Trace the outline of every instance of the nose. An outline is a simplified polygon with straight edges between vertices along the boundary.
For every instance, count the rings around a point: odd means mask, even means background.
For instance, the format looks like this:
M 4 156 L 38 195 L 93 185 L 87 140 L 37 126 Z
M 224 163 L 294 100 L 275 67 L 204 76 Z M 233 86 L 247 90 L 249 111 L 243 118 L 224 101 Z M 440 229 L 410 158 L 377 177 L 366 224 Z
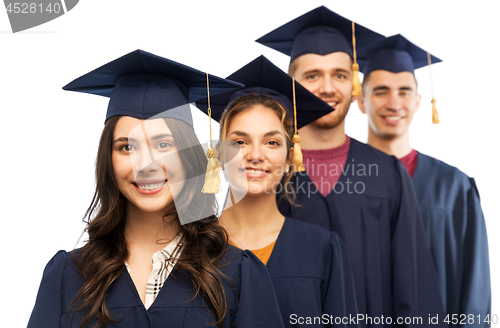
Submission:
M 401 108 L 402 110 L 402 103 L 401 99 L 398 94 L 394 93 L 391 93 L 388 98 L 387 103 L 387 109 L 388 109 L 392 111 L 399 111 Z
M 325 94 L 334 94 L 336 91 L 335 85 L 333 81 L 333 77 L 329 76 L 324 76 L 326 77 L 322 79 L 320 87 L 320 93 Z
M 152 174 L 158 172 L 161 168 L 161 160 L 154 160 L 154 158 L 150 146 L 146 146 L 148 147 L 144 147 L 135 153 L 132 159 L 133 163 L 134 170 L 136 174 L 140 173 L 145 174 Z
M 249 151 L 246 156 L 246 160 L 252 163 L 256 163 L 261 162 L 263 161 L 265 157 L 260 145 L 261 144 L 253 144 L 248 148 L 250 148 Z

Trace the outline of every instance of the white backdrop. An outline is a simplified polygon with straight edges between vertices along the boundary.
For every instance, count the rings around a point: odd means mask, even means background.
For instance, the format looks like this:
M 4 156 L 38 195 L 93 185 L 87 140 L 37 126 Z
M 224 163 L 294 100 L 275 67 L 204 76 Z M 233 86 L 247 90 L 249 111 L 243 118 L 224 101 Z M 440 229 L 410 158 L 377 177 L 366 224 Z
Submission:
M 411 133 L 412 147 L 456 166 L 469 175 L 475 177 L 481 196 L 489 237 L 493 298 L 492 313 L 500 313 L 500 304 L 496 296 L 499 289 L 500 260 L 495 253 L 500 250 L 498 196 L 498 172 L 499 110 L 498 99 L 500 70 L 497 63 L 499 23 L 493 1 L 470 1 L 466 6 L 450 1 L 431 1 L 407 2 L 387 0 L 377 1 L 249 1 L 244 3 L 235 1 L 175 1 L 152 1 L 84 0 L 64 16 L 28 31 L 12 34 L 6 12 L 0 9 L 0 138 L 3 150 L 0 163 L 4 188 L 1 195 L 0 257 L 1 261 L 0 280 L 2 294 L 0 310 L 0 325 L 4 327 L 25 327 L 33 306 L 44 266 L 59 248 L 69 250 L 76 246 L 84 226 L 81 219 L 92 198 L 94 187 L 94 164 L 97 147 L 105 116 L 107 98 L 62 91 L 61 87 L 75 78 L 109 61 L 136 49 L 142 49 L 216 75 L 225 77 L 262 53 L 284 70 L 288 66 L 288 57 L 254 42 L 260 36 L 290 20 L 320 5 L 324 5 L 344 16 L 387 36 L 399 33 L 444 61 L 433 66 L 434 84 L 441 124 L 432 126 L 429 81 L 427 67 L 418 71 L 419 89 L 423 97 L 421 108 L 414 121 Z M 365 143 L 367 132 L 366 119 L 354 103 L 347 118 L 347 134 Z M 195 126 L 200 136 L 208 136 L 206 117 L 196 117 Z

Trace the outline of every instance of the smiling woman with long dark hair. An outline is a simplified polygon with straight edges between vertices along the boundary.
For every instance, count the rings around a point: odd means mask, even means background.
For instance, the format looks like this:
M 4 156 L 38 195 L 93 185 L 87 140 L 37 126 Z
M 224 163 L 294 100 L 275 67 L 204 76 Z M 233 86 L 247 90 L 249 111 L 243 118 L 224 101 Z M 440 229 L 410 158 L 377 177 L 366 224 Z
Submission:
M 219 92 L 233 90 L 240 85 L 201 72 L 157 56 L 138 50 L 109 63 L 71 82 L 64 89 L 107 96 L 111 97 L 96 160 L 96 191 L 86 215 L 88 240 L 82 248 L 71 252 L 59 251 L 46 266 L 35 306 L 28 327 L 214 327 L 283 327 L 270 279 L 263 264 L 250 252 L 242 252 L 227 244 L 227 235 L 216 219 L 215 195 L 201 193 L 207 160 L 193 130 L 188 99 L 194 97 L 193 85 L 199 89 L 208 77 Z

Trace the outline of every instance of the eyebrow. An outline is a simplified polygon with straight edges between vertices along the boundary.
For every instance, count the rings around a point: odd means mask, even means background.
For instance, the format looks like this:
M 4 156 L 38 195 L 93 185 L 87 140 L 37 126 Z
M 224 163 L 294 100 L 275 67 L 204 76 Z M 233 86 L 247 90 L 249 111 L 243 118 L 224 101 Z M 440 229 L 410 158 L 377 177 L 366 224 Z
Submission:
M 312 74 L 318 74 L 323 72 L 323 70 L 319 69 L 313 69 L 306 71 L 301 75 L 304 76 Z M 336 68 L 332 69 L 332 72 L 336 74 L 337 73 L 342 73 L 349 74 L 350 72 L 349 70 L 341 68 Z
M 172 134 L 168 134 L 167 133 L 163 134 L 159 134 L 152 137 L 149 139 L 154 141 L 166 138 L 171 137 L 173 138 Z M 132 138 L 124 137 L 120 137 L 115 140 L 114 140 L 113 144 L 120 142 L 137 142 L 137 140 Z
M 385 91 L 389 90 L 389 87 L 385 86 L 377 86 L 373 88 L 372 91 L 372 92 L 381 91 Z
M 351 71 L 341 68 L 337 68 L 333 70 L 336 73 L 342 73 L 349 74 L 350 72 Z
M 120 137 L 115 140 L 114 140 L 113 144 L 120 142 L 135 142 L 136 140 L 132 138 L 124 137 Z
M 238 136 L 245 137 L 249 136 L 248 135 L 247 133 L 240 131 L 234 131 L 230 133 L 227 137 L 228 137 L 234 134 Z
M 301 75 L 304 76 L 312 74 L 317 74 L 321 72 L 321 70 L 317 69 L 314 69 L 306 71 Z
M 150 138 L 150 140 L 154 140 L 154 141 L 162 139 L 171 137 L 172 138 L 173 138 L 172 134 L 165 133 L 163 134 L 159 134 L 154 136 Z
M 246 132 L 240 131 L 232 131 L 228 136 L 228 137 L 234 134 L 235 134 L 238 136 L 244 137 L 248 137 L 249 136 Z M 264 134 L 264 137 L 268 137 L 273 136 L 277 134 L 279 134 L 283 135 L 283 133 L 277 130 L 272 130 L 274 131 L 270 131 Z
M 381 91 L 385 91 L 390 90 L 390 88 L 386 86 L 378 86 L 373 88 L 372 92 Z M 402 91 L 413 91 L 413 88 L 408 86 L 403 86 L 405 87 L 401 87 L 397 90 Z
M 283 135 L 283 133 L 279 131 L 275 130 L 274 131 L 266 132 L 268 133 L 264 134 L 264 137 L 269 137 L 273 136 L 277 134 L 279 134 Z

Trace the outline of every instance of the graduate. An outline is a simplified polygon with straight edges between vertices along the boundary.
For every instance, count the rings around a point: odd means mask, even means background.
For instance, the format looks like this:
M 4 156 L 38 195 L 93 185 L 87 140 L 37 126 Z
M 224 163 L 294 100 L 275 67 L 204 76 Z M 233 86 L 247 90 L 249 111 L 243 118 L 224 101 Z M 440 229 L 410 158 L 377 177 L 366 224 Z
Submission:
M 419 202 L 422 215 L 438 276 L 442 297 L 446 311 L 450 316 L 450 326 L 456 326 L 464 318 L 474 318 L 467 324 L 473 326 L 488 326 L 484 321 L 490 313 L 491 299 L 488 246 L 485 222 L 475 181 L 456 168 L 413 149 L 410 144 L 409 127 L 420 106 L 421 97 L 418 91 L 414 70 L 441 61 L 409 41 L 401 35 L 396 35 L 362 48 L 359 53 L 367 59 L 359 64 L 364 75 L 363 86 L 363 97 L 358 100 L 359 107 L 368 117 L 368 144 L 388 154 L 398 157 L 405 166 L 411 176 Z M 437 123 L 437 112 L 433 101 L 433 121 Z M 458 320 L 452 320 L 454 314 Z
M 353 269 L 359 313 L 368 317 L 361 322 L 363 326 L 374 327 L 395 325 L 413 327 L 434 326 L 428 322 L 429 316 L 442 318 L 444 312 L 438 288 L 437 279 L 419 210 L 418 202 L 408 173 L 400 161 L 345 135 L 345 118 L 351 103 L 361 92 L 358 75 L 356 49 L 384 37 L 347 19 L 321 6 L 293 20 L 262 37 L 256 41 L 290 56 L 289 75 L 330 106 L 332 112 L 299 130 L 305 171 L 296 173 L 291 180 L 297 191 L 298 208 L 286 202 L 280 202 L 280 209 L 283 214 L 302 221 L 313 223 L 338 233 L 346 245 Z M 418 317 L 421 321 L 408 319 Z M 305 109 L 314 111 L 314 106 Z
M 293 203 L 294 192 L 288 183 L 296 163 L 292 163 L 294 126 L 290 117 L 296 117 L 296 122 L 301 126 L 311 122 L 329 112 L 329 107 L 265 58 L 260 56 L 227 78 L 245 84 L 246 88 L 233 93 L 227 93 L 211 98 L 211 104 L 197 101 L 197 106 L 207 113 L 210 105 L 212 116 L 220 121 L 220 142 L 219 147 L 221 162 L 229 182 L 229 196 L 219 221 L 228 232 L 230 243 L 242 249 L 250 249 L 266 266 L 271 277 L 279 304 L 285 327 L 359 327 L 351 318 L 357 318 L 357 309 L 353 278 L 349 258 L 344 244 L 337 234 L 313 225 L 285 217 L 279 212 L 276 200 L 276 189 L 283 187 L 287 190 L 282 194 Z M 298 109 L 314 105 L 316 112 L 303 112 Z M 296 102 L 298 117 L 294 114 Z
M 60 251 L 46 265 L 34 309 L 28 324 L 28 328 L 79 327 L 249 327 L 284 327 L 272 285 L 264 265 L 250 251 L 242 251 L 227 245 L 227 236 L 214 214 L 215 196 L 201 192 L 207 160 L 194 132 L 189 102 L 207 95 L 207 78 L 212 85 L 212 94 L 238 89 L 243 85 L 216 77 L 138 49 L 86 74 L 66 85 L 63 89 L 110 97 L 105 123 L 96 160 L 96 192 L 87 213 L 88 242 L 81 248 L 70 252 Z

